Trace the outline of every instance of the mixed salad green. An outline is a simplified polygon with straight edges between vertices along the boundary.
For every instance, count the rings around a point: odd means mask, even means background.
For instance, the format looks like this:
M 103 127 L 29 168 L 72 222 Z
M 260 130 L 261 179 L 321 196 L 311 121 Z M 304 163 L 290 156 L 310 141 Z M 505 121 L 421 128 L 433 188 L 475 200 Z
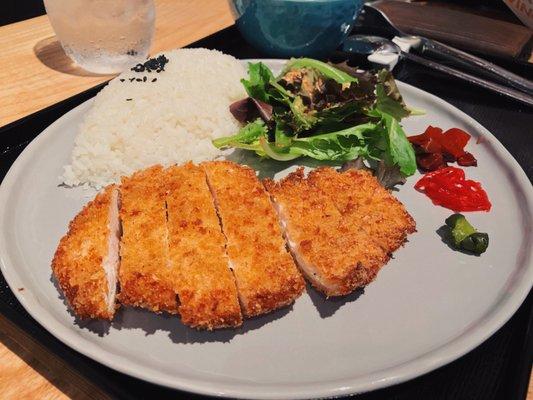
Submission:
M 249 78 L 241 80 L 249 97 L 231 105 L 230 111 L 244 125 L 236 135 L 213 140 L 214 145 L 219 148 L 233 147 L 255 151 L 260 156 L 285 161 L 305 156 L 320 160 L 344 162 L 361 157 L 369 161 L 383 161 L 386 165 L 397 167 L 403 176 L 411 176 L 416 170 L 415 153 L 400 124 L 401 119 L 413 114 L 405 104 L 392 76 L 387 70 L 372 71 L 360 71 L 343 64 L 334 66 L 314 59 L 291 59 L 277 78 L 264 63 L 250 63 L 248 67 Z

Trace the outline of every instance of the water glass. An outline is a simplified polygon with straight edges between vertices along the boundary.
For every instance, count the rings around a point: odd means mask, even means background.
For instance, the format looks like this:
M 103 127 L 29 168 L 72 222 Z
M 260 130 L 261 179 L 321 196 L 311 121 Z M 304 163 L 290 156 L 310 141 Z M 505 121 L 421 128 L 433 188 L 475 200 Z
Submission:
M 104 74 L 118 73 L 146 59 L 149 51 L 154 32 L 155 16 L 155 9 L 153 0 L 44 0 L 45 7 L 52 26 L 66 54 L 81 67 L 90 72 Z

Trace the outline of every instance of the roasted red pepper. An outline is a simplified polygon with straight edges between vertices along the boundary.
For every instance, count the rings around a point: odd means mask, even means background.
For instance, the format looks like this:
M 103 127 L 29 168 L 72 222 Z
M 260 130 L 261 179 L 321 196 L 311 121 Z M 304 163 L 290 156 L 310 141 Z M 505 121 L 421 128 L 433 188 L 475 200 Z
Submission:
M 459 165 L 464 166 L 477 166 L 477 161 L 472 154 L 465 152 L 464 148 L 470 139 L 470 135 L 461 129 L 456 128 L 452 128 L 444 132 L 441 128 L 429 126 L 423 134 L 412 136 L 407 139 L 414 145 L 418 166 L 422 169 L 430 171 L 436 170 L 447 166 L 447 162 L 453 162 L 458 161 Z
M 465 179 L 465 174 L 462 169 L 454 167 L 446 167 L 425 175 L 415 184 L 415 189 L 425 194 L 431 199 L 433 203 L 450 209 L 454 211 L 489 211 L 491 208 L 491 204 L 486 193 L 479 182 Z
M 441 153 L 432 153 L 428 154 L 420 154 L 417 158 L 417 163 L 420 168 L 426 171 L 433 171 L 445 166 L 446 166 L 446 162 L 445 162 Z
M 442 136 L 441 141 L 443 151 L 456 159 L 463 155 L 465 152 L 464 148 L 470 139 L 470 135 L 462 130 L 457 128 L 451 128 L 445 132 Z
M 465 152 L 464 154 L 459 157 L 458 157 L 457 161 L 458 165 L 463 166 L 477 166 L 477 161 L 474 156 L 470 153 L 469 152 Z

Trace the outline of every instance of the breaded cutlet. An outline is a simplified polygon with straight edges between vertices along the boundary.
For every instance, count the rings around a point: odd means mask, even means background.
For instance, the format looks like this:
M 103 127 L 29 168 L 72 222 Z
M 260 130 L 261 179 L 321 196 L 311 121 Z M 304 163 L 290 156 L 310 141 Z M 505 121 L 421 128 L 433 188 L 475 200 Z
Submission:
M 405 209 L 402 203 L 398 200 L 386 189 L 382 186 L 372 174 L 367 171 L 353 169 L 340 173 L 331 168 L 319 168 L 309 173 L 308 179 L 314 185 L 328 194 L 343 217 L 349 223 L 359 227 L 367 233 L 369 238 L 382 248 L 388 255 L 396 250 L 405 242 L 407 235 L 415 231 L 415 222 Z
M 286 248 L 277 216 L 269 197 L 255 173 L 251 168 L 226 161 L 216 161 L 201 164 L 207 174 L 208 181 L 222 224 L 222 228 L 227 241 L 227 251 L 236 280 L 241 306 L 246 317 L 251 317 L 266 313 L 293 303 L 296 298 L 300 296 L 304 289 L 304 281 Z
M 118 216 L 118 191 L 116 185 L 111 185 L 97 195 L 93 201 L 89 202 L 77 216 L 70 222 L 68 233 L 61 239 L 52 262 L 52 270 L 70 306 L 78 317 L 85 318 L 112 319 L 115 313 L 116 275 L 119 260 L 118 253 L 119 248 L 120 226 Z
M 180 304 L 178 309 L 183 323 L 192 327 L 209 329 L 238 326 L 242 324 L 242 317 L 235 282 L 225 250 L 225 242 L 203 169 L 190 163 L 183 166 L 175 166 L 168 169 L 168 190 L 167 199 L 170 267 L 172 272 L 174 287 L 178 295 Z
M 121 263 L 119 270 L 119 278 L 120 288 L 119 301 L 125 305 L 142 307 L 157 312 L 166 311 L 170 313 L 178 313 L 178 304 L 171 276 L 168 259 L 168 242 L 165 199 L 166 195 L 166 174 L 161 166 L 155 166 L 135 173 L 130 177 L 123 177 L 120 189 L 121 195 L 121 204 L 120 215 L 123 233 L 120 247 Z
M 285 235 L 291 251 L 301 270 L 314 287 L 329 296 L 346 295 L 358 287 L 366 285 L 373 279 L 375 270 L 388 259 L 378 246 L 370 246 L 361 239 L 357 228 L 345 223 L 340 213 L 326 193 L 309 183 L 305 177 L 302 167 L 278 182 L 267 179 L 264 183 L 272 198 L 285 231 Z

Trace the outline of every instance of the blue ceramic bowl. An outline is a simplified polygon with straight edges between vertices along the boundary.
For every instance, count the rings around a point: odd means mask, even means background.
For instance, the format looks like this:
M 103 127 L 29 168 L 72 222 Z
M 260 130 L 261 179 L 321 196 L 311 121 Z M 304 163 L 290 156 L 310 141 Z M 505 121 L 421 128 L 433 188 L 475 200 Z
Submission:
M 247 41 L 254 47 L 271 56 L 282 57 L 296 57 L 300 56 L 323 57 L 334 51 L 343 41 L 350 31 L 363 4 L 363 0 L 230 0 L 238 29 Z

